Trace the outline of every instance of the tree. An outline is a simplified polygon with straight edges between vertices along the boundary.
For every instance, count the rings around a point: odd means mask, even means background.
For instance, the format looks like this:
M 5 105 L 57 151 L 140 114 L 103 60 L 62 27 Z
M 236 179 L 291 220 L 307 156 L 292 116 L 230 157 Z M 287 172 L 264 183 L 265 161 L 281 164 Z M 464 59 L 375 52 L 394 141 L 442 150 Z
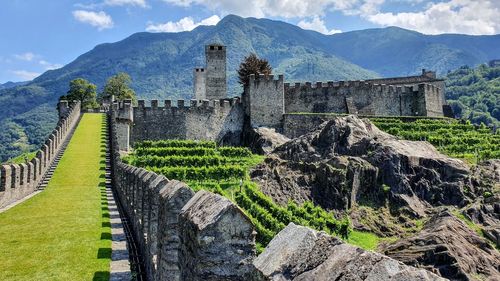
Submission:
M 91 83 L 83 78 L 78 78 L 70 81 L 69 89 L 66 96 L 60 97 L 71 101 L 74 100 L 80 101 L 82 108 L 93 108 L 97 107 L 96 96 L 96 85 Z
M 121 100 L 129 99 L 136 100 L 135 91 L 130 88 L 131 78 L 127 73 L 121 72 L 113 76 L 108 79 L 104 88 L 103 96 L 107 97 L 114 96 L 116 100 L 123 101 Z
M 272 68 L 267 60 L 258 58 L 256 54 L 252 53 L 249 56 L 245 57 L 244 61 L 241 63 L 238 71 L 239 81 L 240 84 L 245 85 L 248 83 L 249 75 L 253 74 L 258 75 L 260 74 L 269 75 L 272 73 Z

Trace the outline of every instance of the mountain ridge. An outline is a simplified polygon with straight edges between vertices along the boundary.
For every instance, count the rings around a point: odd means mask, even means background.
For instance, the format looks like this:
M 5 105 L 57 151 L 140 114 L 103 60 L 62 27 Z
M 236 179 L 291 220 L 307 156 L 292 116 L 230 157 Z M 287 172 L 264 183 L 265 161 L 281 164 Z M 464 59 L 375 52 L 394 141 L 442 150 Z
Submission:
M 346 32 L 338 34 L 326 35 L 283 22 L 269 19 L 243 18 L 229 14 L 214 26 L 200 26 L 190 31 L 175 33 L 157 33 L 139 32 L 117 42 L 99 44 L 60 69 L 47 71 L 29 83 L 0 91 L 0 130 L 7 130 L 0 138 L 0 161 L 23 151 L 17 147 L 36 149 L 38 144 L 34 138 L 35 134 L 25 125 L 31 122 L 25 119 L 38 114 L 46 114 L 47 105 L 55 105 L 57 99 L 67 91 L 69 81 L 79 77 L 87 79 L 102 89 L 106 79 L 120 71 L 128 72 L 133 80 L 132 87 L 142 99 L 163 99 L 192 98 L 192 68 L 204 65 L 204 44 L 216 42 L 227 44 L 228 55 L 228 89 L 231 96 L 241 93 L 241 87 L 237 82 L 236 69 L 243 57 L 252 51 L 269 60 L 274 69 L 274 73 L 283 73 L 287 82 L 305 81 L 352 80 L 375 78 L 382 76 L 400 76 L 420 73 L 421 68 L 436 70 L 441 74 L 465 64 L 474 65 L 500 56 L 494 48 L 495 44 L 500 45 L 500 35 L 488 36 L 446 35 L 427 35 L 395 27 Z M 49 133 L 55 119 L 39 125 L 45 135 Z M 12 146 L 12 143 L 23 143 L 19 146 Z M 49 113 L 55 115 L 55 108 Z

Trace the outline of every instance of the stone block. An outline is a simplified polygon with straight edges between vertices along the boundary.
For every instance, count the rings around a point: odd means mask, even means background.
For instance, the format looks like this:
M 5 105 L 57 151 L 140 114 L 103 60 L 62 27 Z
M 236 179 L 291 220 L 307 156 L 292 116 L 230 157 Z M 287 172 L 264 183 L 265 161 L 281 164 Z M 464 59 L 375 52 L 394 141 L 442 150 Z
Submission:
M 158 217 L 158 233 L 157 247 L 156 251 L 153 244 L 150 251 L 158 253 L 158 265 L 156 275 L 156 280 L 180 280 L 179 256 L 180 246 L 179 228 L 178 221 L 181 210 L 194 195 L 194 192 L 185 183 L 173 180 L 160 190 Z
M 355 246 L 343 243 L 342 241 L 323 232 L 319 232 L 306 227 L 300 226 L 290 223 L 287 227 L 277 234 L 262 253 L 255 259 L 254 265 L 267 280 L 365 280 L 369 281 L 388 280 L 446 280 L 424 269 L 419 269 L 409 266 L 390 258 L 377 253 L 364 250 Z
M 197 192 L 182 209 L 179 218 L 180 239 L 181 249 L 179 258 L 181 274 L 181 280 L 249 280 L 253 272 L 252 262 L 255 255 L 255 231 L 250 219 L 234 204 L 228 198 L 202 190 Z

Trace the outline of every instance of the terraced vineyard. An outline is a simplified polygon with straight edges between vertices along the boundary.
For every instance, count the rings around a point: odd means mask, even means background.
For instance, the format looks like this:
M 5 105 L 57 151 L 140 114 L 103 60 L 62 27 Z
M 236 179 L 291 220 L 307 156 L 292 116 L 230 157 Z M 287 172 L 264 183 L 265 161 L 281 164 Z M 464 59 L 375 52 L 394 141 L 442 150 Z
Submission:
M 386 132 L 404 139 L 417 141 L 422 140 L 430 142 L 441 152 L 455 158 L 462 158 L 474 163 L 481 160 L 500 158 L 500 134 L 497 130 L 496 134 L 489 128 L 483 125 L 479 126 L 473 125 L 469 122 L 463 122 L 452 119 L 419 119 L 412 121 L 401 118 L 369 118 L 377 127 Z
M 342 220 L 335 219 L 333 215 L 310 202 L 304 204 L 300 206 L 290 201 L 287 206 L 278 206 L 267 196 L 262 193 L 257 185 L 249 180 L 249 169 L 263 160 L 263 156 L 252 154 L 247 148 L 235 147 L 217 147 L 214 142 L 205 142 L 170 140 L 163 141 L 146 141 L 136 145 L 134 151 L 131 155 L 124 157 L 124 161 L 132 165 L 144 168 L 166 176 L 167 178 L 185 181 L 195 190 L 206 189 L 225 196 L 238 204 L 250 218 L 256 227 L 258 248 L 266 246 L 272 238 L 290 222 L 306 226 L 332 234 L 347 239 L 350 233 L 350 223 L 347 218 Z

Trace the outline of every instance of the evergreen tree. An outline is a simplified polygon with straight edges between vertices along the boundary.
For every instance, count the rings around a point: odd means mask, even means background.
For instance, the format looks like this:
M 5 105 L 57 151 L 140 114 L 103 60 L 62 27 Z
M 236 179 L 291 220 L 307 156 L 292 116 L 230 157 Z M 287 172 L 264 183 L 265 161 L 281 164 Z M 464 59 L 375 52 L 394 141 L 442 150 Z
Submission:
M 244 61 L 241 63 L 238 71 L 239 81 L 240 84 L 245 85 L 248 83 L 249 75 L 253 74 L 258 75 L 260 74 L 269 75 L 272 73 L 272 68 L 267 60 L 258 58 L 256 54 L 252 53 L 249 56 L 245 57 Z

